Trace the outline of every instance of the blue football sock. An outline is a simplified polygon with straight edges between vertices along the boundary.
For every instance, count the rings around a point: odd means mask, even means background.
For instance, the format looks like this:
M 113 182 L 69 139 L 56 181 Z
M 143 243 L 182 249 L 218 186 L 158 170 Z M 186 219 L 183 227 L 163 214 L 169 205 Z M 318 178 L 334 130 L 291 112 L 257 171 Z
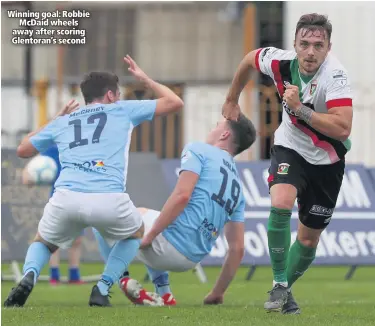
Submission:
M 160 296 L 162 296 L 167 293 L 171 293 L 170 285 L 169 280 L 169 273 L 165 271 L 162 271 L 156 270 L 148 266 L 146 266 L 148 271 L 149 276 L 153 283 L 156 291 Z
M 33 242 L 29 247 L 26 255 L 25 262 L 23 268 L 23 273 L 25 276 L 28 272 L 33 271 L 34 273 L 34 285 L 36 282 L 37 278 L 40 274 L 40 272 L 44 266 L 48 263 L 51 255 L 50 251 L 46 245 L 40 242 Z
M 72 282 L 80 281 L 80 271 L 78 267 L 70 267 L 69 270 L 69 281 L 74 281 Z
M 107 295 L 109 294 L 109 290 L 113 284 L 113 279 L 110 278 L 110 277 L 103 275 L 102 276 L 102 277 L 98 283 L 97 284 L 98 287 L 101 294 L 103 295 Z
M 60 272 L 59 267 L 50 267 L 50 279 L 53 280 L 60 281 Z
M 107 262 L 109 254 L 110 254 L 111 250 L 111 248 L 98 231 L 94 228 L 92 230 L 95 237 L 98 243 L 99 247 L 99 251 L 101 256 L 105 263 Z M 129 272 L 126 270 L 121 276 L 119 280 L 125 277 L 129 277 Z
M 98 231 L 94 228 L 92 228 L 92 231 L 98 243 L 99 248 L 99 252 L 101 256 L 105 263 L 107 262 L 109 255 L 111 251 L 111 248 L 104 239 Z
M 118 241 L 112 249 L 110 253 L 101 279 L 97 284 L 102 295 L 108 295 L 109 290 L 113 284 L 113 283 L 118 282 L 123 273 L 127 270 L 129 265 L 135 257 L 138 251 L 140 245 L 141 239 L 127 239 Z

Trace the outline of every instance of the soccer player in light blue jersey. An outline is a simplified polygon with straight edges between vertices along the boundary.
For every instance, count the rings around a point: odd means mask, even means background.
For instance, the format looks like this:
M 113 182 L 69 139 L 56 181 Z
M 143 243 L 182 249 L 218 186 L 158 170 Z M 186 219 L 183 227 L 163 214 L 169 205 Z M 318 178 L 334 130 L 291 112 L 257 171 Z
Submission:
M 145 229 L 145 236 L 142 241 L 141 248 L 136 257 L 147 266 L 149 274 L 155 286 L 157 292 L 163 299 L 165 305 L 173 305 L 177 303 L 172 295 L 169 285 L 168 271 L 182 272 L 194 268 L 211 250 L 218 236 L 224 231 L 228 244 L 228 252 L 219 277 L 214 288 L 203 301 L 207 304 L 218 304 L 223 302 L 224 293 L 235 275 L 243 256 L 244 248 L 244 210 L 245 206 L 240 179 L 234 158 L 238 154 L 249 148 L 255 140 L 256 136 L 255 129 L 251 121 L 242 114 L 236 122 L 224 119 L 210 132 L 205 143 L 191 143 L 186 145 L 182 153 L 179 177 L 174 190 L 165 204 L 161 212 L 141 208 Z M 144 289 L 134 291 L 134 287 L 140 287 L 139 283 L 125 275 L 120 281 L 120 286 L 130 300 L 137 304 L 149 304 L 151 300 Z M 94 230 L 95 235 L 99 243 L 101 255 L 106 260 L 110 251 L 110 245 Z
M 4 304 L 6 307 L 23 306 L 29 296 L 44 265 L 48 263 L 51 254 L 59 248 L 68 248 L 85 227 L 95 227 L 108 243 L 115 243 L 112 247 L 100 281 L 93 287 L 89 301 L 89 306 L 110 306 L 109 291 L 113 283 L 117 282 L 137 253 L 144 230 L 142 218 L 126 192 L 126 181 L 131 133 L 134 127 L 156 116 L 175 112 L 182 108 L 183 102 L 173 91 L 149 78 L 128 55 L 124 60 L 129 66 L 128 71 L 147 87 L 152 89 L 156 95 L 157 100 L 129 101 L 120 101 L 120 95 L 117 76 L 109 73 L 93 72 L 85 77 L 80 86 L 86 105 L 78 109 L 72 102 L 50 123 L 25 137 L 17 149 L 18 157 L 27 158 L 44 151 L 55 143 L 60 153 L 61 173 L 55 184 L 56 191 L 46 206 L 38 227 L 38 232 L 27 253 L 23 270 L 24 276 L 20 282 L 10 293 Z

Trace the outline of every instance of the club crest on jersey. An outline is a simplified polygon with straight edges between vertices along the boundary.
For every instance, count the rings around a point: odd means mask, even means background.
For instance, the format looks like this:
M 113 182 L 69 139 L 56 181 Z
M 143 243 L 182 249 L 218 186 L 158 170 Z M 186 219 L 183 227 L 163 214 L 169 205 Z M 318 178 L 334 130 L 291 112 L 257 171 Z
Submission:
M 287 163 L 283 163 L 279 164 L 277 173 L 281 175 L 287 175 L 289 170 L 290 165 Z
M 317 88 L 317 80 L 316 82 L 315 80 L 311 82 L 310 90 L 310 94 L 311 96 L 314 95 L 315 92 Z

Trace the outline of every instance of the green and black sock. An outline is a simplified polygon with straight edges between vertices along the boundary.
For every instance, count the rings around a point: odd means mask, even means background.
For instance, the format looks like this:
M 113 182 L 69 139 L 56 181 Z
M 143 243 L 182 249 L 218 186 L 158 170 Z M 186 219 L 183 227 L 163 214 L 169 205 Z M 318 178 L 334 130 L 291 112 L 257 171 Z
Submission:
M 289 253 L 288 258 L 287 271 L 287 275 L 288 287 L 291 287 L 294 282 L 304 274 L 304 273 L 309 267 L 314 260 L 316 252 L 316 248 L 308 247 L 304 246 L 297 238 L 291 247 Z
M 283 285 L 287 285 L 287 274 L 286 274 L 288 255 L 290 246 L 291 236 L 290 226 L 290 222 L 292 211 L 287 209 L 282 209 L 271 207 L 270 216 L 268 222 L 268 240 L 269 252 L 273 271 L 274 281 L 278 283 L 282 283 Z

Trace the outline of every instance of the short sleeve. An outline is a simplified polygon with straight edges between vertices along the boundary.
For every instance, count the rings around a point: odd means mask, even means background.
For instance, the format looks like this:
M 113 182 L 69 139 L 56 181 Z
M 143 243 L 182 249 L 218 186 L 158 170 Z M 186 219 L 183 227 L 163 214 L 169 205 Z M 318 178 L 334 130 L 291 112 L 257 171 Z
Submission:
M 180 173 L 183 171 L 190 171 L 200 175 L 201 172 L 203 167 L 204 161 L 203 155 L 201 154 L 199 149 L 198 147 L 193 145 L 194 144 L 190 144 L 186 145 L 182 153 L 181 158 L 181 166 Z
M 347 72 L 343 69 L 334 69 L 328 77 L 326 92 L 326 101 L 327 109 L 330 109 L 334 107 L 352 106 L 352 99 L 353 97 L 348 76 L 347 77 Z
M 276 66 L 278 66 L 277 63 L 282 60 L 293 60 L 296 56 L 295 52 L 289 51 L 284 50 L 273 47 L 265 47 L 267 48 L 262 48 L 257 51 L 255 59 L 255 63 L 258 70 L 259 71 L 273 78 L 274 78 L 274 71 Z
M 31 144 L 33 145 L 38 152 L 44 152 L 49 148 L 55 144 L 54 141 L 54 134 L 55 136 L 57 129 L 58 131 L 58 119 L 56 119 L 47 124 L 43 129 L 33 136 L 30 139 Z
M 245 203 L 243 196 L 240 197 L 242 197 L 240 202 L 233 214 L 230 217 L 230 221 L 235 222 L 244 222 Z
M 130 119 L 135 127 L 145 121 L 151 121 L 153 118 L 156 110 L 157 100 L 126 100 L 117 102 L 126 110 L 129 115 Z

